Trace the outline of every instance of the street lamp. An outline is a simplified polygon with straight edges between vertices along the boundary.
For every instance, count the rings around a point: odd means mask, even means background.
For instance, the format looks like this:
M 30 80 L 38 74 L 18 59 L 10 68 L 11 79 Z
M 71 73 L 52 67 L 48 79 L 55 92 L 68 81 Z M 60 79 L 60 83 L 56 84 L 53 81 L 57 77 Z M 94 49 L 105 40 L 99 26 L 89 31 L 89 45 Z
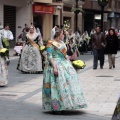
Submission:
M 103 32 L 103 20 L 104 8 L 108 3 L 109 0 L 98 0 L 98 4 L 101 8 L 101 29 Z

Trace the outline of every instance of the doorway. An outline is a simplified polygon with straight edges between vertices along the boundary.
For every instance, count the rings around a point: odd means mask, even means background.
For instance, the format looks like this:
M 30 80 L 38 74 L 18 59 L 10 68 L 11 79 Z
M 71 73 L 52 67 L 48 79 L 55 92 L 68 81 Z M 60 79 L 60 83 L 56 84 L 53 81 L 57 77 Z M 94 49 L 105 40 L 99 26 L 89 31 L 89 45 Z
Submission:
M 14 38 L 15 39 L 11 41 L 10 46 L 12 49 L 15 45 L 16 31 L 16 7 L 12 6 L 10 6 L 4 5 L 4 25 L 7 24 L 9 24 L 10 28 L 11 32 L 12 31 Z
M 41 14 L 34 14 L 33 21 L 34 25 L 38 27 L 40 30 L 42 37 L 43 35 L 43 15 Z
M 53 27 L 56 25 L 58 25 L 58 15 L 53 15 Z

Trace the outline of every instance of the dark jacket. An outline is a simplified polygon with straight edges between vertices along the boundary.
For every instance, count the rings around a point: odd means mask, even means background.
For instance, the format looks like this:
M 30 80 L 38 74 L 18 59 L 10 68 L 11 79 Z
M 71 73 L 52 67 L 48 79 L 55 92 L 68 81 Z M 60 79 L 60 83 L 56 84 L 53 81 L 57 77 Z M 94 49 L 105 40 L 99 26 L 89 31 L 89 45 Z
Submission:
M 92 48 L 99 49 L 104 49 L 106 45 L 106 42 L 104 33 L 100 32 L 101 33 L 95 33 L 92 38 Z
M 107 45 L 106 50 L 107 54 L 117 54 L 117 51 L 119 47 L 118 38 L 117 36 L 108 35 L 106 38 Z

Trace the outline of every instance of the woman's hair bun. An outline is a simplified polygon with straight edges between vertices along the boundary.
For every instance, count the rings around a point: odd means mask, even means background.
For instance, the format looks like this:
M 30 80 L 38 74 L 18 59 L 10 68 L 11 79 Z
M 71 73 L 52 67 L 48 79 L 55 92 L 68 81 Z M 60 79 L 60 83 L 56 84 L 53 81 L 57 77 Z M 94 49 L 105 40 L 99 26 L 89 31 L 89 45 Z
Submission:
M 55 38 L 59 37 L 61 33 L 61 29 L 57 29 L 55 32 L 54 38 Z

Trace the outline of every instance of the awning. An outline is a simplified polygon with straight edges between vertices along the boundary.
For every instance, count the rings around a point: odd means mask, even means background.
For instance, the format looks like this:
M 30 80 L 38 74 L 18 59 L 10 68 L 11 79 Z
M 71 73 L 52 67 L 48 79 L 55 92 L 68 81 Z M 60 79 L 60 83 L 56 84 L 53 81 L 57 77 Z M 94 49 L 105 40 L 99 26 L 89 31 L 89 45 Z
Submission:
M 33 11 L 34 13 L 45 14 L 53 14 L 54 12 L 54 7 L 52 6 L 46 6 L 38 4 L 34 4 L 33 7 Z

